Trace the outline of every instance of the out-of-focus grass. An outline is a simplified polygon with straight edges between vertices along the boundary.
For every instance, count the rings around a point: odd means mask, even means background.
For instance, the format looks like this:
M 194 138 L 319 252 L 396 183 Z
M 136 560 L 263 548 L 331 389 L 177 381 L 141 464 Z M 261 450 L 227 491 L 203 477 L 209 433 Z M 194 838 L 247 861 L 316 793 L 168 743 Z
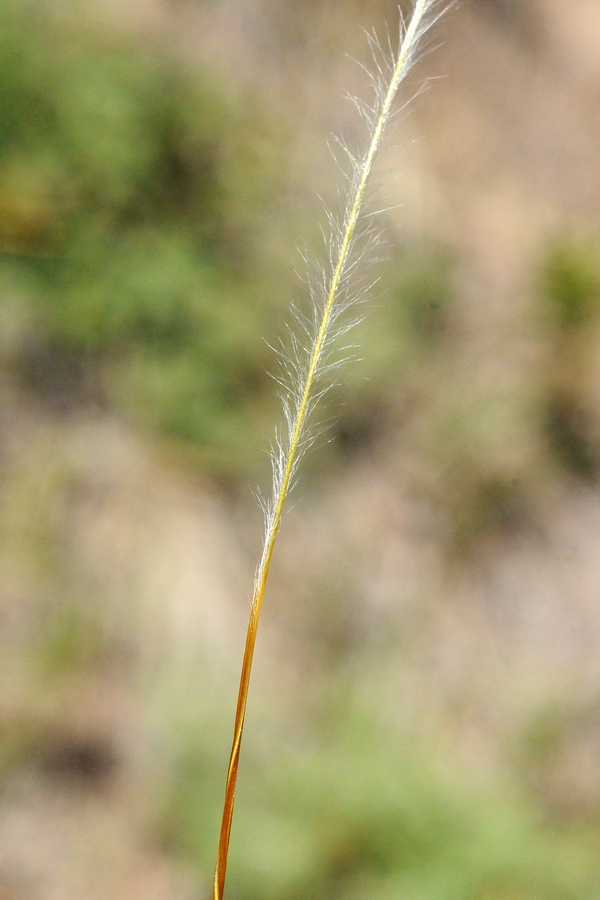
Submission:
M 600 390 L 597 386 L 599 365 L 598 339 L 600 332 L 600 239 L 567 234 L 556 238 L 547 249 L 542 269 L 546 319 L 545 325 L 549 338 L 549 364 L 547 394 L 544 422 L 548 444 L 556 461 L 573 475 L 594 482 L 600 470 Z
M 158 37 L 149 46 L 136 39 L 100 30 L 54 11 L 5 1 L 0 5 L 2 71 L 0 145 L 0 215 L 5 353 L 23 383 L 56 409 L 91 404 L 118 408 L 141 427 L 154 428 L 205 449 L 205 466 L 220 459 L 222 470 L 233 469 L 252 431 L 245 427 L 249 406 L 259 407 L 268 353 L 261 339 L 274 306 L 273 295 L 262 290 L 251 226 L 276 183 L 261 148 L 280 140 L 276 127 L 262 118 L 258 104 L 237 105 L 209 76 L 187 70 Z
M 593 826 L 564 826 L 545 818 L 543 810 L 512 785 L 485 787 L 458 770 L 438 765 L 428 750 L 378 725 L 374 718 L 351 708 L 329 715 L 326 740 L 315 736 L 287 740 L 280 735 L 273 745 L 251 738 L 244 767 L 230 868 L 230 891 L 241 900 L 296 900 L 302 897 L 375 898 L 409 897 L 413 900 L 509 900 L 573 900 L 593 897 L 598 875 L 598 835 Z M 205 741 L 196 739 L 191 731 L 180 746 L 181 755 L 174 766 L 171 799 L 163 820 L 163 836 L 172 852 L 182 854 L 208 884 L 210 879 L 212 830 L 219 814 L 215 805 L 215 760 Z

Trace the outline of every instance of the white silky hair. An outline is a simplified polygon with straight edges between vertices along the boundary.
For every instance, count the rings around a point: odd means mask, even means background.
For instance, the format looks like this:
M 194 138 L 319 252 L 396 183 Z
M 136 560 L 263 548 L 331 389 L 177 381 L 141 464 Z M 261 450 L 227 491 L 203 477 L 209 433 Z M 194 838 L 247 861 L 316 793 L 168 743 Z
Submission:
M 396 52 L 389 37 L 384 45 L 373 32 L 366 35 L 372 56 L 372 67 L 361 64 L 371 91 L 371 100 L 349 96 L 365 125 L 365 144 L 362 152 L 355 152 L 341 139 L 334 137 L 335 144 L 342 152 L 341 166 L 346 182 L 341 199 L 341 215 L 325 209 L 326 227 L 322 229 L 326 249 L 324 262 L 316 263 L 303 256 L 310 301 L 306 312 L 292 302 L 291 318 L 276 346 L 280 367 L 279 383 L 285 426 L 276 432 L 271 449 L 272 491 L 270 497 L 258 496 L 265 518 L 265 545 L 256 571 L 255 588 L 259 586 L 268 563 L 274 537 L 279 527 L 283 503 L 293 487 L 302 457 L 321 432 L 311 426 L 311 418 L 317 404 L 335 383 L 334 372 L 353 356 L 354 346 L 343 339 L 363 318 L 359 308 L 370 296 L 377 280 L 370 277 L 381 243 L 381 229 L 377 221 L 383 209 L 372 208 L 375 182 L 372 171 L 388 125 L 424 90 L 425 82 L 401 104 L 394 103 L 398 89 L 416 62 L 426 51 L 425 38 L 440 17 L 454 4 L 454 0 L 415 0 L 410 17 L 404 16 L 400 8 L 400 35 Z

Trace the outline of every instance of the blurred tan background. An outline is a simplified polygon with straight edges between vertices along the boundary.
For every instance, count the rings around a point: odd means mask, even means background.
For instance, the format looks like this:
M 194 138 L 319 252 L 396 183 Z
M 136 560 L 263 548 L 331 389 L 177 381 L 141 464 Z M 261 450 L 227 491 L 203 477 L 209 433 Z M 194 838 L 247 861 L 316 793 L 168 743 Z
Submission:
M 227 889 L 229 900 L 597 900 L 600 868 L 600 11 L 597 0 L 463 0 L 439 24 L 404 98 L 429 78 L 429 87 L 398 121 L 381 169 L 384 235 L 375 301 L 356 334 L 361 359 L 348 365 L 320 418 L 330 426 L 305 461 L 294 505 L 282 528 L 263 615 L 250 701 Z M 334 208 L 341 176 L 326 144 L 332 131 L 360 146 L 362 127 L 344 92 L 368 96 L 358 60 L 370 64 L 364 28 L 397 34 L 397 3 L 384 0 L 103 0 L 0 0 L 0 428 L 0 900 L 185 900 L 209 898 L 238 676 L 262 521 L 251 492 L 269 485 L 267 449 L 279 419 L 271 348 L 292 297 L 303 303 L 300 248 L 320 254 L 321 198 Z

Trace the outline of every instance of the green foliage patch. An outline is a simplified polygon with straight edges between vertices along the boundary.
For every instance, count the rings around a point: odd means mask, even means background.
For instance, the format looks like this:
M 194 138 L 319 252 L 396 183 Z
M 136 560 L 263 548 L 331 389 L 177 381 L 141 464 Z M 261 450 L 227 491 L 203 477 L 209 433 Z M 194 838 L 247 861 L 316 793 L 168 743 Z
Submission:
M 115 407 L 140 424 L 201 445 L 209 454 L 223 453 L 230 467 L 248 434 L 235 428 L 247 405 L 260 399 L 267 353 L 261 338 L 274 299 L 262 291 L 249 224 L 264 208 L 271 189 L 260 143 L 268 126 L 274 144 L 280 139 L 249 98 L 243 109 L 205 74 L 187 69 L 158 38 L 148 45 L 43 10 L 4 1 L 0 6 L 0 223 L 4 324 L 11 327 L 11 364 L 37 394 L 66 408 L 93 393 L 95 402 Z M 56 392 L 56 374 L 67 367 L 72 377 Z
M 326 740 L 312 739 L 258 748 L 250 735 L 232 843 L 229 877 L 229 891 L 240 900 L 295 900 L 336 896 L 342 900 L 409 898 L 419 900 L 592 900 L 598 875 L 597 838 L 591 829 L 587 837 L 544 819 L 540 811 L 515 790 L 490 789 L 470 783 L 464 773 L 440 770 L 424 747 L 409 748 L 404 738 L 379 728 L 370 717 L 350 710 L 331 721 Z M 180 743 L 181 756 L 174 764 L 171 797 L 161 825 L 170 850 L 185 859 L 208 885 L 211 875 L 215 825 L 219 812 L 214 795 L 219 772 L 205 736 Z

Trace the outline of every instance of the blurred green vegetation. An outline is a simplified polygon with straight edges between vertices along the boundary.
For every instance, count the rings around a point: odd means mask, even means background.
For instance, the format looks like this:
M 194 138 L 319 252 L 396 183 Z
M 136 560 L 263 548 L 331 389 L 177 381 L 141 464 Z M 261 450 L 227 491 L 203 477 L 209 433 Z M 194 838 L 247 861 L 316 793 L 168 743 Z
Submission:
M 550 315 L 559 330 L 563 332 L 583 327 L 599 314 L 600 302 L 600 248 L 595 242 L 578 240 L 574 237 L 567 235 L 553 241 L 547 250 L 543 266 L 543 282 L 550 309 Z
M 205 463 L 233 469 L 251 433 L 249 406 L 258 406 L 267 356 L 262 339 L 273 311 L 273 293 L 265 293 L 257 267 L 252 226 L 277 183 L 269 154 L 281 138 L 250 98 L 238 103 L 205 74 L 187 69 L 158 38 L 149 42 L 110 33 L 42 6 L 4 1 L 0 7 L 0 227 L 4 353 L 27 386 L 55 407 L 63 408 L 87 402 L 112 406 L 139 424 L 198 445 L 206 450 Z
M 53 422 L 49 431 L 32 429 L 29 453 L 22 453 L 2 482 L 0 559 L 11 604 L 26 609 L 5 655 L 6 690 L 19 713 L 0 718 L 0 770 L 5 782 L 24 763 L 66 768 L 58 747 L 75 742 L 74 764 L 95 756 L 109 769 L 110 752 L 73 734 L 68 699 L 105 670 L 130 673 L 135 652 L 98 611 L 102 588 L 74 561 L 68 533 L 80 483 L 65 460 L 61 423 L 79 412 L 123 417 L 144 434 L 190 453 L 202 469 L 236 484 L 258 465 L 276 420 L 271 354 L 264 340 L 278 330 L 283 268 L 290 250 L 269 238 L 269 211 L 285 180 L 286 127 L 249 95 L 236 98 L 206 72 L 187 65 L 158 36 L 145 41 L 44 4 L 0 0 L 0 366 L 3 378 Z M 304 731 L 296 722 L 267 745 L 250 735 L 244 758 L 229 877 L 231 895 L 239 900 L 299 900 L 307 897 L 346 900 L 596 900 L 599 872 L 598 798 L 582 818 L 584 787 L 574 809 L 556 788 L 566 744 L 586 741 L 592 714 L 541 713 L 524 731 L 515 767 L 523 790 L 483 787 L 434 759 L 430 750 L 399 736 L 350 704 L 342 710 L 321 709 L 314 719 L 330 723 L 324 737 L 313 720 Z M 463 364 L 456 260 L 447 249 L 430 244 L 393 248 L 380 285 L 385 298 L 356 332 L 363 363 L 331 393 L 332 440 L 320 455 L 352 460 L 399 426 L 424 469 L 424 485 L 444 514 L 439 530 L 451 553 L 462 553 L 486 539 L 524 527 L 537 485 L 564 473 L 594 482 L 600 470 L 600 402 L 593 380 L 600 315 L 600 242 L 566 235 L 546 248 L 536 305 L 547 356 L 525 390 L 522 382 L 483 391 Z M 170 708 L 157 744 L 166 743 L 160 808 L 148 815 L 157 843 L 208 885 L 212 874 L 229 734 L 189 698 L 198 716 L 191 722 Z M 341 602 L 317 597 L 334 650 L 343 655 L 347 591 Z
M 141 427 L 199 448 L 203 467 L 229 477 L 247 473 L 253 447 L 258 460 L 274 419 L 273 384 L 265 373 L 275 365 L 264 339 L 277 332 L 281 297 L 280 257 L 287 247 L 267 251 L 260 245 L 269 209 L 285 176 L 285 128 L 249 97 L 235 100 L 208 75 L 188 68 L 156 37 L 149 46 L 40 6 L 3 1 L 0 7 L 1 30 L 0 155 L 0 246 L 2 250 L 0 323 L 4 358 L 26 388 L 57 410 L 93 405 L 114 409 Z M 370 385 L 346 384 L 338 405 L 363 411 L 351 413 L 336 432 L 344 446 L 370 427 L 368 405 L 381 411 L 420 350 L 443 332 L 448 303 L 450 264 L 438 251 L 397 254 L 384 280 L 390 296 L 382 317 L 367 324 L 362 335 L 369 364 L 360 374 Z
M 554 239 L 547 249 L 542 268 L 542 293 L 546 318 L 545 328 L 548 338 L 549 370 L 547 374 L 547 393 L 544 423 L 548 445 L 557 462 L 573 475 L 594 482 L 600 471 L 600 391 L 596 388 L 598 371 L 598 336 L 600 332 L 600 241 L 595 237 L 567 233 Z
M 303 730 L 303 737 L 286 738 L 281 730 L 261 740 L 250 728 L 243 768 L 232 841 L 228 890 L 238 900 L 294 900 L 332 897 L 353 900 L 366 896 L 386 900 L 399 896 L 414 900 L 572 900 L 594 897 L 600 873 L 599 836 L 593 823 L 575 824 L 549 819 L 527 793 L 515 787 L 515 781 L 486 786 L 435 759 L 433 751 L 381 724 L 373 714 L 349 705 L 322 711 L 327 733 Z M 219 820 L 218 796 L 223 774 L 208 736 L 213 731 L 207 722 L 180 731 L 179 755 L 174 766 L 170 803 L 163 814 L 162 833 L 166 846 L 182 854 L 208 887 L 212 873 L 214 836 Z

